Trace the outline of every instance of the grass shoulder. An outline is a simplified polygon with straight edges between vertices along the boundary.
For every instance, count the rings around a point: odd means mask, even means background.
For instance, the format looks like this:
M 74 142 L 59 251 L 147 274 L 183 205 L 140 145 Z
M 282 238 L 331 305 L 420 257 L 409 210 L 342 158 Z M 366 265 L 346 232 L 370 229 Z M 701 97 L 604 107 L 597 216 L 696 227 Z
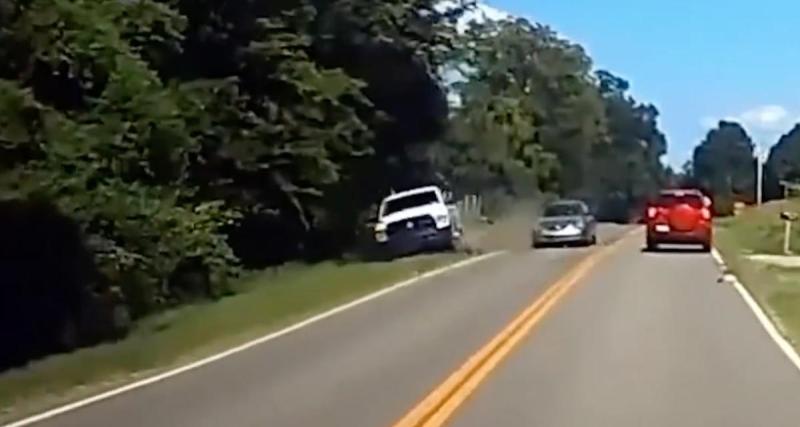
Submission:
M 783 247 L 783 224 L 779 216 L 781 211 L 800 211 L 800 201 L 785 201 L 770 203 L 758 208 L 747 209 L 738 216 L 718 221 L 715 232 L 716 245 L 726 262 L 727 266 L 740 280 L 776 325 L 781 332 L 796 349 L 800 350 L 800 268 L 789 268 L 754 260 L 753 255 L 781 255 Z M 792 241 L 800 245 L 800 232 L 795 229 Z
M 209 355 L 265 334 L 397 282 L 463 259 L 466 255 L 453 253 L 418 256 L 384 263 L 342 263 L 330 262 L 313 265 L 295 265 L 253 274 L 236 285 L 237 294 L 217 301 L 181 307 L 140 321 L 128 337 L 117 342 L 79 350 L 73 353 L 53 356 L 21 368 L 0 374 L 0 423 L 106 390 Z

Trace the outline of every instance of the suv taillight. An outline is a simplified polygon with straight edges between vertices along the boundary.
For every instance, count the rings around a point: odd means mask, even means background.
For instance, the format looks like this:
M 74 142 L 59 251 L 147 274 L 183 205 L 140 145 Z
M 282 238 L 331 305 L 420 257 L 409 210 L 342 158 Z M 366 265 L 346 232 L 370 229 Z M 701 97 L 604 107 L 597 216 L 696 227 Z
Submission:
M 711 213 L 711 211 L 706 207 L 705 207 L 701 209 L 701 215 L 704 220 L 710 220 L 712 216 Z
M 649 207 L 647 210 L 647 216 L 649 219 L 653 219 L 657 217 L 658 213 L 658 208 L 656 207 Z

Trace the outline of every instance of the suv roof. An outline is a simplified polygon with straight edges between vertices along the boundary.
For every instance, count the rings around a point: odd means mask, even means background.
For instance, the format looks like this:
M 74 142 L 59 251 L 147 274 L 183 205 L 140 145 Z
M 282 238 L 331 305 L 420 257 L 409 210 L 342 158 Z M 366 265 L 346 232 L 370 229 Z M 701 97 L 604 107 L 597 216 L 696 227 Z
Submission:
M 677 196 L 690 195 L 703 197 L 704 195 L 700 190 L 694 189 L 669 189 L 667 190 L 662 190 L 658 195 Z
M 660 191 L 658 197 L 657 197 L 649 202 L 649 205 L 664 206 L 671 206 L 688 204 L 698 209 L 711 206 L 711 201 L 702 191 L 695 189 L 672 189 Z

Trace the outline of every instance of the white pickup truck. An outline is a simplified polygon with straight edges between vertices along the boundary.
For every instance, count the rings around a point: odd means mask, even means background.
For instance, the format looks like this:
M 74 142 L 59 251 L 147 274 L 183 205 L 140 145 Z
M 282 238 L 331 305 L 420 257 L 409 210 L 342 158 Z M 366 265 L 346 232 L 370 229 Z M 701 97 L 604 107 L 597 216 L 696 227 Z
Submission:
M 430 250 L 451 250 L 463 232 L 458 211 L 454 206 L 448 206 L 443 193 L 439 187 L 433 186 L 427 186 L 393 194 L 385 198 L 380 205 L 377 222 L 375 226 L 375 238 L 377 243 L 394 255 L 398 255 Z

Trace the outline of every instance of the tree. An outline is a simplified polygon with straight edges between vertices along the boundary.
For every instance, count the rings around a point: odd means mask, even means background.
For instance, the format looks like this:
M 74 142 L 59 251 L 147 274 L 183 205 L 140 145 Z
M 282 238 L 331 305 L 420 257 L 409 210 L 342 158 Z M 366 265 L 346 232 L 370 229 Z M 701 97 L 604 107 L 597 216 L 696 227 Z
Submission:
M 464 9 L 458 4 L 446 11 L 437 10 L 435 1 L 396 0 L 376 6 L 371 2 L 305 0 L 229 2 L 214 0 L 189 1 L 35 0 L 20 2 L 0 0 L 0 187 L 4 195 L 19 201 L 43 200 L 74 221 L 97 274 L 75 279 L 88 290 L 102 283 L 119 290 L 134 316 L 141 316 L 196 296 L 215 296 L 227 292 L 226 281 L 237 274 L 240 256 L 251 266 L 278 263 L 316 251 L 335 256 L 351 241 L 360 209 L 415 173 L 409 148 L 437 138 L 446 126 L 447 106 L 435 71 L 450 49 L 453 19 Z M 333 232 L 332 238 L 314 240 L 320 232 Z
M 341 256 L 354 243 L 369 207 L 392 189 L 434 182 L 451 185 L 457 190 L 519 196 L 553 191 L 571 195 L 622 188 L 632 198 L 656 185 L 664 144 L 656 125 L 657 110 L 627 98 L 628 83 L 607 73 L 593 77 L 591 60 L 581 46 L 564 39 L 548 27 L 518 19 L 475 24 L 464 34 L 457 34 L 455 21 L 474 1 L 402 0 L 238 0 L 0 0 L 0 192 L 11 201 L 0 206 L 20 242 L 26 233 L 55 227 L 64 230 L 60 245 L 76 254 L 61 265 L 43 250 L 36 258 L 69 276 L 60 288 L 39 277 L 3 285 L 3 301 L 26 301 L 29 308 L 64 300 L 49 316 L 31 315 L 20 331 L 45 318 L 41 336 L 57 339 L 97 307 L 86 302 L 113 294 L 135 319 L 197 297 L 216 297 L 230 291 L 226 283 L 245 268 Z M 463 79 L 452 87 L 462 104 L 451 111 L 440 71 L 448 67 L 460 68 Z M 596 188 L 599 158 L 608 164 L 602 175 L 611 185 Z M 45 213 L 24 221 L 30 203 Z M 635 185 L 634 176 L 648 176 L 644 191 Z M 622 180 L 611 172 L 625 170 Z
M 710 130 L 705 138 L 694 151 L 692 162 L 693 176 L 699 186 L 721 201 L 729 202 L 734 199 L 743 199 L 751 201 L 754 199 L 755 179 L 754 146 L 750 137 L 742 126 L 735 122 L 721 121 L 715 129 Z
M 454 160 L 454 166 L 462 162 L 467 165 L 457 170 L 468 172 L 474 164 L 485 164 L 490 173 L 481 179 L 504 182 L 511 193 L 544 191 L 577 192 L 584 186 L 588 167 L 588 155 L 592 145 L 604 141 L 604 116 L 601 99 L 590 74 L 591 62 L 581 47 L 563 39 L 547 27 L 532 24 L 525 20 L 502 20 L 472 24 L 465 34 L 451 66 L 459 71 L 462 79 L 453 85 L 461 103 L 453 120 L 453 138 L 472 149 L 470 157 Z
M 169 285 L 170 276 L 185 259 L 198 258 L 218 285 L 222 285 L 236 263 L 220 231 L 236 214 L 213 200 L 194 202 L 194 189 L 186 184 L 190 159 L 199 151 L 208 116 L 202 105 L 207 89 L 196 86 L 166 83 L 145 62 L 146 52 L 167 51 L 177 40 L 183 21 L 172 11 L 152 2 L 34 0 L 28 5 L 18 7 L 1 44 L 27 47 L 23 50 L 5 52 L 3 76 L 14 78 L 0 81 L 0 139 L 14 160 L 4 172 L 2 184 L 7 193 L 24 199 L 41 198 L 53 201 L 59 209 L 78 221 L 104 276 L 122 287 L 136 314 L 141 314 L 169 301 L 176 295 Z
M 601 216 L 611 219 L 627 220 L 631 209 L 637 208 L 649 197 L 666 183 L 667 175 L 661 160 L 667 149 L 666 138 L 658 127 L 659 112 L 655 106 L 648 104 L 640 104 L 627 93 L 631 84 L 607 71 L 597 71 L 596 76 L 605 107 L 608 126 L 609 144 L 595 144 L 592 156 L 593 195 L 599 199 Z
M 797 124 L 787 133 L 781 136 L 778 142 L 771 148 L 765 167 L 767 173 L 765 174 L 767 190 L 766 192 L 769 197 L 780 197 L 779 181 L 800 181 L 800 124 Z
M 316 1 L 318 12 L 313 39 L 313 55 L 318 62 L 327 66 L 341 68 L 364 83 L 363 93 L 370 102 L 370 108 L 360 109 L 362 118 L 374 133 L 370 143 L 371 155 L 358 158 L 347 165 L 348 175 L 338 183 L 326 188 L 322 207 L 318 211 L 318 228 L 313 245 L 320 248 L 336 242 L 338 251 L 351 243 L 370 207 L 391 190 L 432 183 L 441 183 L 440 176 L 429 152 L 448 127 L 448 108 L 439 70 L 453 50 L 455 31 L 454 23 L 470 1 L 449 2 L 449 7 L 443 9 L 437 0 L 414 1 L 396 0 L 386 2 L 362 1 Z

